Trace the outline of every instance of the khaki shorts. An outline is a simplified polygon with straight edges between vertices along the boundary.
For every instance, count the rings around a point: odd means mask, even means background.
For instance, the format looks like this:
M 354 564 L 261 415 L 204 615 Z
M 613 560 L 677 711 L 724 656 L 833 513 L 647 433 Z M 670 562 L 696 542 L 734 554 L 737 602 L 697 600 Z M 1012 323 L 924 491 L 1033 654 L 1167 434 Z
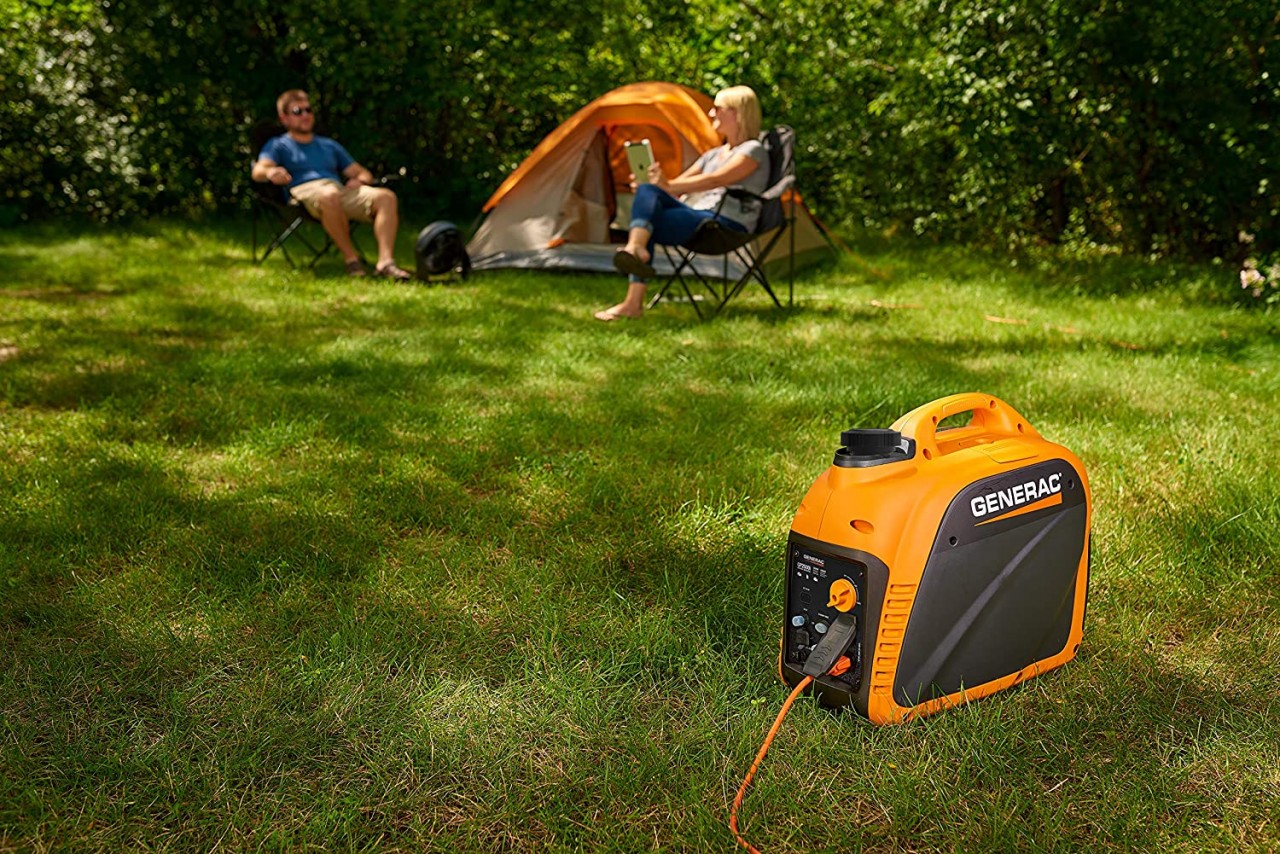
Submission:
M 343 210 L 349 219 L 371 223 L 374 201 L 381 194 L 389 191 L 364 185 L 353 188 L 338 184 L 328 179 L 318 179 L 292 187 L 289 191 L 292 197 L 301 203 L 312 217 L 320 220 L 319 201 L 325 195 L 336 190 L 339 196 Z

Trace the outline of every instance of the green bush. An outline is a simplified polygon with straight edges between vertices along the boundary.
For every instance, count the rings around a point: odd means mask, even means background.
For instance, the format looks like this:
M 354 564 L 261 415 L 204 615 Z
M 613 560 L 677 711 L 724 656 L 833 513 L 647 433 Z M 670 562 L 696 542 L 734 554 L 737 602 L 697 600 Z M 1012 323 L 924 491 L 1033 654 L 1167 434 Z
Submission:
M 0 199 L 0 220 L 77 214 L 102 218 L 236 206 L 244 196 L 255 128 L 273 117 L 275 95 L 289 87 L 308 88 L 320 110 L 320 123 L 374 170 L 408 170 L 402 193 L 419 208 L 466 215 L 544 135 L 588 100 L 624 82 L 663 78 L 709 91 L 731 83 L 749 83 L 762 94 L 767 122 L 786 121 L 800 133 L 802 188 L 820 215 L 865 226 L 1002 245 L 1062 243 L 1196 257 L 1238 255 L 1237 233 L 1255 233 L 1262 250 L 1275 248 L 1280 198 L 1270 174 L 1280 159 L 1280 21 L 1268 1 L 1200 1 L 1148 9 L 1120 3 L 857 0 L 847 4 L 784 0 L 769 7 L 728 2 L 651 4 L 620 0 L 587 17 L 568 1 L 422 4 L 363 0 L 240 0 L 202 7 L 131 0 L 0 0 L 6 42 L 0 61 L 0 166 L 10 178 Z

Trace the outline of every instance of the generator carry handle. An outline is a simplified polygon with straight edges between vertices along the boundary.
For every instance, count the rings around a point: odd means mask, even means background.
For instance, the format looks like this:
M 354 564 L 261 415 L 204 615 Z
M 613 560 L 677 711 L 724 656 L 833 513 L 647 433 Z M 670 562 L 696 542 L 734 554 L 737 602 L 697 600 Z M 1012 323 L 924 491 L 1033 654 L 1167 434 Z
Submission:
M 927 461 L 964 447 L 1003 438 L 1040 438 L 1038 432 L 1011 406 L 993 396 L 976 392 L 969 392 L 949 396 L 926 404 L 904 415 L 892 427 L 905 437 L 914 439 L 921 453 Z M 937 425 L 945 418 L 967 412 L 973 412 L 972 419 L 967 426 L 944 429 L 945 441 L 939 444 Z

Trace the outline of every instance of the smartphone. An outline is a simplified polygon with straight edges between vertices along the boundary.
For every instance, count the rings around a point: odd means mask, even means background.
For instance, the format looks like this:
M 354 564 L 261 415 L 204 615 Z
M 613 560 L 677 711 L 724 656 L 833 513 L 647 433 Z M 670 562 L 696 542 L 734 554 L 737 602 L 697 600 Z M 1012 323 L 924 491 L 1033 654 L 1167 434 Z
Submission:
M 636 185 L 649 183 L 648 171 L 650 167 L 654 162 L 653 152 L 649 141 L 646 137 L 638 142 L 626 141 L 624 146 L 631 170 L 635 177 Z

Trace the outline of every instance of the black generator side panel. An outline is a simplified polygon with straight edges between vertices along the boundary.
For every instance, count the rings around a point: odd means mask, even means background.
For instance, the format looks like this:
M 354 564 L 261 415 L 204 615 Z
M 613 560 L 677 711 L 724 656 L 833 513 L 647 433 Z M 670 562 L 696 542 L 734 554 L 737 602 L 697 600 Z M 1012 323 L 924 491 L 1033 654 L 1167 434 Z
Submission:
M 976 482 L 957 495 L 946 511 L 921 579 L 904 637 L 894 684 L 894 697 L 901 706 L 907 707 L 1012 674 L 1033 663 L 1063 652 L 1069 638 L 1079 567 L 1086 541 L 1087 505 L 1081 478 L 1069 463 L 1056 459 Z M 1059 489 L 1043 496 L 1042 489 Z
M 854 583 L 859 602 L 850 612 L 858 622 L 855 637 L 846 653 L 854 666 L 841 677 L 825 676 L 815 680 L 814 692 L 823 706 L 836 708 L 850 705 L 863 716 L 867 715 L 872 655 L 863 652 L 869 638 L 875 638 L 888 583 L 888 568 L 879 558 L 869 553 L 820 541 L 791 531 L 788 541 L 783 653 L 781 663 L 785 681 L 793 686 L 800 681 L 805 660 L 823 635 L 815 629 L 820 623 L 830 625 L 840 614 L 827 605 L 829 588 L 833 581 L 842 577 Z

